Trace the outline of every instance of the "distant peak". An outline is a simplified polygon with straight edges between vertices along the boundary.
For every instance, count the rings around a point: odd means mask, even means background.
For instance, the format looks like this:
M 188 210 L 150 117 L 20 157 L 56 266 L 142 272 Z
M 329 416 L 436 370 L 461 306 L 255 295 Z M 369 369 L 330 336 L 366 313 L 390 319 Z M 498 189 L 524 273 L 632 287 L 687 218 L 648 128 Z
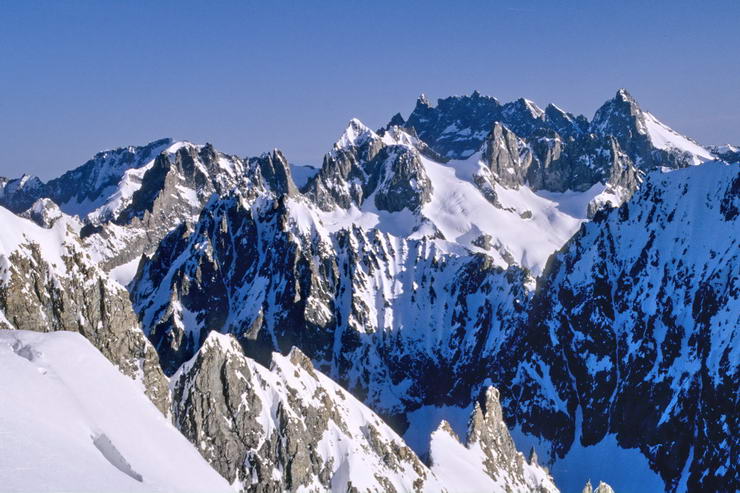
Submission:
M 364 123 L 357 118 L 352 118 L 348 123 L 348 127 L 355 127 L 365 129 L 369 128 L 364 124 Z
M 340 137 L 335 144 L 336 148 L 341 149 L 360 146 L 372 138 L 376 137 L 376 135 L 370 128 L 365 125 L 357 118 L 352 118 L 348 124 L 344 132 Z
M 516 105 L 521 107 L 530 113 L 533 117 L 537 118 L 541 117 L 545 112 L 540 108 L 532 101 L 528 99 L 524 98 L 520 98 L 515 101 Z
M 387 129 L 393 126 L 404 126 L 406 122 L 400 113 L 396 113 L 391 119 L 386 127 L 386 129 Z
M 636 101 L 635 100 L 629 92 L 624 88 L 620 88 L 617 92 L 615 98 L 616 99 L 622 101 L 631 103 L 635 103 Z
M 21 177 L 11 181 L 18 190 L 22 189 L 31 190 L 38 187 L 42 185 L 43 183 L 39 178 L 34 175 L 23 173 Z
M 259 159 L 272 160 L 277 160 L 287 164 L 287 160 L 281 150 L 277 148 L 274 148 L 268 152 L 264 152 L 259 155 Z
M 417 101 L 416 106 L 422 106 L 431 107 L 431 103 L 430 102 L 424 93 L 421 93 L 418 98 Z
M 170 137 L 164 137 L 151 142 L 144 147 L 168 146 L 171 145 L 174 141 L 174 139 Z
M 108 155 L 118 153 L 124 151 L 131 151 L 140 150 L 145 152 L 158 153 L 170 146 L 175 142 L 173 138 L 165 137 L 150 142 L 142 146 L 124 146 L 101 150 L 95 154 L 94 158 L 103 158 Z
M 555 112 L 563 115 L 567 115 L 567 112 L 553 103 L 549 103 L 546 108 L 545 112 Z
M 179 151 L 184 148 L 194 147 L 194 144 L 188 141 L 172 141 L 170 146 L 166 148 L 164 152 L 168 154 L 175 154 Z

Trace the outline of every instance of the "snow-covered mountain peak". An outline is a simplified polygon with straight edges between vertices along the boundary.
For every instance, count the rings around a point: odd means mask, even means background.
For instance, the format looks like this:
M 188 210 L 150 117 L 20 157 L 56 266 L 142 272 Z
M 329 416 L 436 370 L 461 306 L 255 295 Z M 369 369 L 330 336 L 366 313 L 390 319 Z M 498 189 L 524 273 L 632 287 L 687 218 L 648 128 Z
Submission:
M 544 115 L 544 111 L 539 107 L 532 101 L 528 99 L 524 98 L 520 98 L 515 101 L 516 106 L 524 109 L 534 118 L 540 118 Z
M 740 163 L 740 146 L 725 144 L 727 145 L 713 146 L 708 147 L 712 154 L 720 159 L 730 163 Z
M 697 164 L 713 159 L 712 154 L 706 149 L 662 123 L 652 114 L 642 109 L 635 99 L 625 89 L 620 89 L 614 98 L 608 101 L 597 110 L 588 131 L 600 135 L 610 135 L 615 137 L 622 148 L 639 168 L 646 170 L 662 167 L 677 168 Z
M 39 255 L 57 275 L 66 276 L 68 274 L 64 258 L 80 246 L 76 233 L 80 227 L 79 223 L 72 218 L 63 214 L 55 215 L 48 228 L 41 226 L 29 219 L 14 214 L 0 205 L 0 223 L 3 232 L 0 236 L 0 281 L 8 279 L 12 270 L 16 268 L 15 263 L 10 261 L 12 255 L 18 255 L 29 258 Z M 43 204 L 39 203 L 40 210 Z M 43 210 L 38 211 L 43 214 Z
M 636 103 L 635 99 L 632 96 L 626 88 L 620 88 L 617 92 L 615 97 L 620 100 L 626 102 Z
M 433 107 L 431 103 L 425 94 L 426 93 L 421 93 L 418 97 L 416 102 L 416 106 L 417 108 L 421 107 L 425 107 L 429 108 Z
M 171 156 L 175 154 L 182 149 L 198 149 L 203 146 L 199 146 L 189 141 L 183 140 L 178 141 L 171 141 L 169 145 L 162 151 L 167 155 Z
M 134 152 L 140 146 L 124 146 L 122 147 L 118 147 L 101 150 L 94 155 L 93 160 L 108 158 L 115 155 Z M 163 138 L 157 139 L 141 147 L 151 149 L 150 154 L 155 154 L 171 145 L 176 141 L 168 136 Z
M 16 190 L 32 190 L 42 186 L 43 182 L 36 176 L 24 173 L 17 181 L 11 182 L 12 184 L 8 190 L 8 192 L 13 192 Z
M 334 149 L 347 149 L 351 147 L 359 147 L 361 146 L 370 140 L 377 139 L 377 135 L 370 128 L 365 125 L 357 118 L 353 118 L 348 124 L 348 126 L 339 138 L 334 145 Z

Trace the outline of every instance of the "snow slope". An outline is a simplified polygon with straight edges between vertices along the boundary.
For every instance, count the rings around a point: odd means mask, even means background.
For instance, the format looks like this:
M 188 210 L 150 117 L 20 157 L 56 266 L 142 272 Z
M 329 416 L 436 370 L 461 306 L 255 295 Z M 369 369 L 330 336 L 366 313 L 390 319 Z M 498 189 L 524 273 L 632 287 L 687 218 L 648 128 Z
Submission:
M 432 182 L 433 189 L 431 201 L 423 206 L 422 212 L 448 239 L 473 250 L 480 250 L 472 243 L 483 233 L 491 236 L 494 244 L 499 244 L 512 255 L 518 264 L 528 268 L 536 275 L 540 274 L 548 257 L 565 243 L 578 229 L 587 216 L 587 203 L 597 194 L 598 184 L 594 189 L 581 193 L 576 192 L 539 194 L 524 186 L 517 189 L 508 189 L 496 183 L 495 190 L 503 208 L 491 204 L 473 183 L 474 176 L 484 165 L 478 153 L 467 160 L 438 163 L 426 158 L 421 159 Z M 507 263 L 498 252 L 487 252 L 499 258 L 499 264 L 505 267 Z
M 644 112 L 644 120 L 647 133 L 653 145 L 659 149 L 669 150 L 673 149 L 690 153 L 692 157 L 694 164 L 700 164 L 705 161 L 714 159 L 714 156 L 706 149 L 680 134 L 661 122 L 649 112 Z
M 137 383 L 122 375 L 81 335 L 67 332 L 41 333 L 22 331 L 0 331 L 0 437 L 0 489 L 5 492 L 52 492 L 64 491 L 87 492 L 113 491 L 120 492 L 154 492 L 233 491 L 225 480 L 212 469 L 185 438 L 168 422 L 143 393 Z
M 467 159 L 439 162 L 418 151 L 419 139 L 395 127 L 381 137 L 355 119 L 336 143 L 335 149 L 361 146 L 367 142 L 378 141 L 387 146 L 398 146 L 408 148 L 419 157 L 425 175 L 431 183 L 431 198 L 417 212 L 405 208 L 396 212 L 380 211 L 376 204 L 377 190 L 358 205 L 354 204 L 347 209 L 338 207 L 329 212 L 316 211 L 321 223 L 332 232 L 358 225 L 367 229 L 374 228 L 397 237 L 415 239 L 423 237 L 439 238 L 440 232 L 444 239 L 438 245 L 449 251 L 451 246 L 488 254 L 493 257 L 496 264 L 505 268 L 512 263 L 528 268 L 535 276 L 540 274 L 548 257 L 562 246 L 578 229 L 587 216 L 589 203 L 604 192 L 604 185 L 599 183 L 584 192 L 536 192 L 526 185 L 515 189 L 495 184 L 495 192 L 500 203 L 496 205 L 487 199 L 476 184 L 476 178 L 488 172 L 479 151 Z M 487 234 L 491 248 L 482 248 L 476 244 Z

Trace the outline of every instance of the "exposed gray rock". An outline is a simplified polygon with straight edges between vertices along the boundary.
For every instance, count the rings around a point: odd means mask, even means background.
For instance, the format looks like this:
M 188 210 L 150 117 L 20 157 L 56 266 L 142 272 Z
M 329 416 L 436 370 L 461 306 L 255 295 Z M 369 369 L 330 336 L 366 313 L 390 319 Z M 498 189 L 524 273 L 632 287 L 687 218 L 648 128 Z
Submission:
M 594 490 L 590 481 L 587 482 L 582 491 L 582 493 L 615 493 L 613 489 L 606 483 L 600 481 L 596 489 Z
M 406 208 L 413 211 L 417 210 L 430 199 L 432 191 L 431 183 L 420 161 L 419 154 L 436 155 L 414 136 L 403 131 L 398 127 L 390 127 L 382 132 L 382 137 L 361 124 L 358 120 L 353 120 L 330 153 L 325 156 L 323 168 L 304 188 L 306 196 L 323 210 L 329 211 L 337 207 L 347 209 L 352 205 L 360 206 L 372 195 L 377 209 L 396 212 Z M 393 140 L 403 139 L 405 145 L 395 145 Z M 415 148 L 417 141 L 419 148 Z
M 516 134 L 499 122 L 495 122 L 483 146 L 481 158 L 494 174 L 495 181 L 509 188 L 516 188 L 525 184 L 528 169 L 532 160 L 531 153 L 523 152 L 524 143 L 519 140 Z
M 296 348 L 286 357 L 274 355 L 270 371 L 245 357 L 236 339 L 212 332 L 194 358 L 183 366 L 173 377 L 173 413 L 176 426 L 194 443 L 201 453 L 227 480 L 240 486 L 241 491 L 263 492 L 348 490 L 356 491 L 440 491 L 441 485 L 422 462 L 382 420 L 345 391 L 315 370 L 310 360 Z
M 170 147 L 156 157 L 141 179 L 141 187 L 135 192 L 111 221 L 89 224 L 81 231 L 87 247 L 99 253 L 104 267 L 108 269 L 135 259 L 144 254 L 151 254 L 156 246 L 165 235 L 181 223 L 195 220 L 202 208 L 214 194 L 223 194 L 236 188 L 242 189 L 247 194 L 288 192 L 295 189 L 288 169 L 284 171 L 282 181 L 276 163 L 285 164 L 281 154 L 277 152 L 247 163 L 238 157 L 226 155 L 217 151 L 209 144 L 202 146 L 181 142 Z M 273 191 L 270 187 L 270 180 L 274 186 L 284 186 L 285 190 Z M 268 180 L 262 178 L 261 170 L 268 173 Z
M 394 212 L 407 208 L 412 211 L 417 211 L 422 205 L 430 200 L 432 192 L 432 185 L 416 152 L 405 147 L 397 146 L 385 147 L 376 158 L 376 163 L 371 163 L 370 166 L 377 166 L 377 170 L 371 178 L 367 188 L 369 194 L 375 193 L 375 204 L 378 209 Z
M 476 402 L 469 421 L 465 444 L 460 443 L 458 436 L 444 420 L 432 435 L 430 454 L 431 468 L 448 486 L 452 493 L 462 493 L 468 491 L 499 491 L 516 492 L 559 493 L 549 474 L 533 460 L 529 462 L 525 461 L 524 456 L 516 448 L 504 421 L 497 388 L 488 387 Z
M 478 444 L 483 452 L 485 469 L 488 475 L 495 479 L 504 475 L 514 477 L 518 483 L 525 484 L 524 469 L 525 461 L 524 457 L 516 448 L 504 421 L 501 406 L 499 400 L 499 390 L 490 386 L 481 397 L 477 400 L 468 425 L 468 432 L 466 440 L 469 447 L 474 444 Z
M 0 319 L 0 328 L 6 328 L 44 332 L 63 330 L 81 333 L 86 338 L 126 375 L 141 382 L 147 395 L 164 414 L 168 413 L 169 403 L 166 380 L 159 365 L 157 353 L 142 332 L 126 291 L 108 279 L 90 260 L 77 243 L 71 231 L 62 252 L 63 265 L 52 266 L 42 252 L 44 248 L 56 249 L 57 245 L 42 245 L 30 242 L 22 244 L 7 256 L 0 256 L 0 289 L 0 312 L 4 314 Z
M 280 195 L 295 196 L 298 191 L 296 186 L 292 179 L 290 167 L 284 155 L 279 150 L 275 149 L 271 153 L 267 153 L 257 158 L 250 160 L 255 163 L 259 169 L 262 177 L 268 186 L 275 194 Z
M 697 157 L 693 154 L 680 149 L 670 148 L 666 149 L 658 147 L 651 141 L 647 120 L 653 119 L 652 115 L 642 110 L 634 98 L 624 89 L 620 89 L 614 98 L 608 101 L 597 110 L 589 128 L 589 132 L 603 136 L 610 135 L 617 139 L 620 147 L 630 158 L 639 169 L 647 171 L 663 166 L 674 169 L 688 166 L 697 163 Z M 702 156 L 709 156 L 709 152 L 704 152 Z
M 581 115 L 576 116 L 559 108 L 553 104 L 548 104 L 545 110 L 545 120 L 549 127 L 554 130 L 560 135 L 565 138 L 574 138 L 587 133 L 589 125 L 588 119 Z
M 420 96 L 413 111 L 404 125 L 409 128 L 414 128 L 419 138 L 431 146 L 434 151 L 446 158 L 457 159 L 469 157 L 480 148 L 485 137 L 490 131 L 493 122 L 500 119 L 501 105 L 495 98 L 482 96 L 476 90 L 471 96 L 453 97 L 438 100 L 437 106 L 433 107 L 424 95 Z

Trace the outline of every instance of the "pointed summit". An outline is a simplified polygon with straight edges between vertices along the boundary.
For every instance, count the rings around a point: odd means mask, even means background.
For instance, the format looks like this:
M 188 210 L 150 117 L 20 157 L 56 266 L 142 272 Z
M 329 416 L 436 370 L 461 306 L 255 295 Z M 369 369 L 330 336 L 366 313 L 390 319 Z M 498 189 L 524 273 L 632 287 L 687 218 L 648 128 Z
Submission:
M 346 149 L 350 147 L 358 147 L 370 140 L 378 137 L 370 128 L 365 125 L 357 118 L 353 118 L 348 124 L 346 129 L 334 145 L 335 149 Z
M 279 149 L 273 149 L 270 153 L 266 153 L 262 155 L 256 160 L 262 176 L 272 191 L 279 195 L 285 195 L 292 196 L 297 193 L 297 187 L 293 181 L 289 165 L 285 157 Z
M 587 119 L 581 115 L 577 117 L 554 104 L 550 102 L 545 110 L 544 118 L 548 125 L 556 131 L 562 136 L 566 137 L 579 135 L 587 132 L 589 123 Z
M 416 105 L 417 109 L 419 106 L 423 107 L 431 108 L 432 105 L 424 93 L 421 93 L 417 99 Z
M 628 101 L 635 102 L 634 98 L 632 96 L 628 91 L 628 90 L 624 88 L 620 88 L 617 92 L 615 98 L 616 99 L 624 101 Z
M 654 115 L 642 109 L 637 102 L 627 90 L 619 89 L 614 98 L 607 101 L 597 110 L 589 128 L 589 132 L 604 136 L 610 135 L 617 139 L 620 146 L 641 169 L 652 169 L 659 166 L 677 168 L 699 164 L 704 161 L 712 159 L 710 152 L 691 140 L 677 132 L 658 120 Z
M 531 447 L 528 462 L 531 465 L 539 465 L 538 462 L 538 456 L 534 447 Z
M 593 488 L 590 479 L 588 479 L 582 491 L 582 493 L 593 493 Z
M 387 123 L 386 129 L 388 129 L 393 126 L 396 126 L 403 127 L 406 123 L 404 119 L 400 113 L 396 113 L 391 119 L 388 124 Z
M 525 106 L 528 111 L 536 118 L 540 118 L 545 112 L 540 108 L 532 101 L 525 98 L 520 98 L 517 102 Z
M 603 135 L 612 135 L 616 137 L 620 140 L 620 144 L 628 144 L 627 141 L 638 135 L 645 135 L 647 132 L 645 126 L 643 113 L 636 101 L 625 89 L 619 89 L 616 94 L 615 97 L 605 102 L 595 113 L 590 127 L 590 132 Z
M 502 109 L 502 121 L 512 130 L 521 136 L 531 135 L 535 131 L 545 127 L 544 116 L 545 112 L 532 101 L 524 98 L 520 98 L 514 101 L 505 104 Z

